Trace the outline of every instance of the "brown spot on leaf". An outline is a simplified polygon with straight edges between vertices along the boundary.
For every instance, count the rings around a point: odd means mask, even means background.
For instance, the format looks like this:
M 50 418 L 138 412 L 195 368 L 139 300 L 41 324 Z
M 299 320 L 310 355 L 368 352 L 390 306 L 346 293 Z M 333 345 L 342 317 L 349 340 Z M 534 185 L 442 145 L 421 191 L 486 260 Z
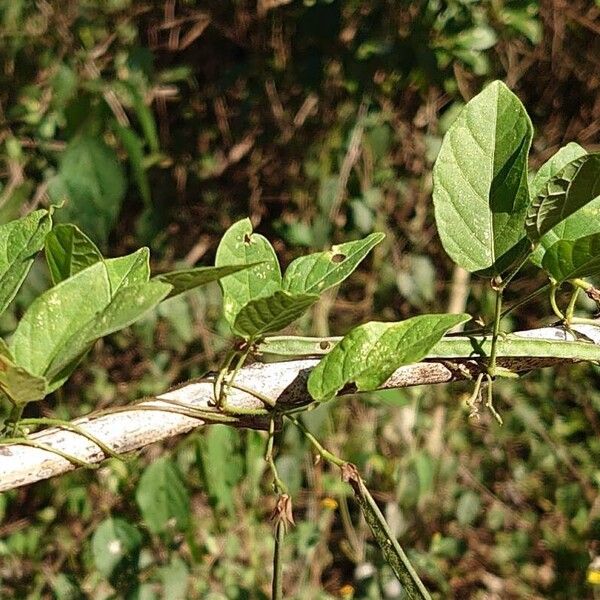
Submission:
M 332 256 L 331 259 L 332 262 L 337 264 L 343 262 L 346 258 L 346 256 L 345 255 L 341 253 L 337 253 Z
M 329 349 L 330 347 L 330 343 L 327 341 L 321 341 L 319 344 L 320 349 L 325 350 Z
M 244 234 L 244 243 L 246 244 L 250 244 L 251 242 L 251 236 L 248 234 Z

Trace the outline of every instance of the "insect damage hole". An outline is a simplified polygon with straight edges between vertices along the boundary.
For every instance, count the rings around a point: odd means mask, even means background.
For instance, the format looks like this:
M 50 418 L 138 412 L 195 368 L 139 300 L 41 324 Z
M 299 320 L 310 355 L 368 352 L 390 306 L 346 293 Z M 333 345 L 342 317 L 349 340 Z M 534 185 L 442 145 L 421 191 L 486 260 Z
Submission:
M 321 341 L 319 344 L 320 349 L 322 350 L 326 350 L 330 348 L 330 342 L 326 341 Z
M 246 233 L 247 234 L 244 234 L 243 240 L 246 245 L 250 245 L 251 241 L 251 235 Z
M 346 258 L 346 256 L 344 254 L 340 253 L 335 253 L 331 258 L 331 260 L 332 262 L 337 264 L 343 262 Z

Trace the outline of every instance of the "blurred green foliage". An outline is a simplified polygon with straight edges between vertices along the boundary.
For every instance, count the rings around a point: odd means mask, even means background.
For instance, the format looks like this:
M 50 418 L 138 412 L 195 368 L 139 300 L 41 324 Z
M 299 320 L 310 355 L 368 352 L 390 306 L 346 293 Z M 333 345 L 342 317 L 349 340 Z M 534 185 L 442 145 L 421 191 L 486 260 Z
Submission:
M 367 319 L 398 319 L 424 312 L 445 311 L 459 293 L 451 288 L 452 268 L 435 235 L 431 207 L 431 169 L 444 133 L 462 106 L 491 78 L 503 78 L 524 101 L 536 125 L 533 159 L 539 164 L 565 141 L 576 140 L 589 150 L 597 135 L 598 8 L 585 0 L 572 0 L 563 11 L 533 0 L 261 0 L 255 1 L 5 0 L 0 3 L 0 219 L 2 223 L 50 201 L 66 202 L 56 217 L 80 225 L 108 256 L 120 255 L 150 243 L 157 270 L 210 263 L 225 227 L 248 214 L 288 261 L 304 252 L 384 230 L 387 239 L 339 291 L 322 299 L 294 331 L 319 334 L 340 333 Z M 487 420 L 469 422 L 461 403 L 467 387 L 397 390 L 337 401 L 305 415 L 305 422 L 328 446 L 361 468 L 394 529 L 437 598 L 592 598 L 585 571 L 599 550 L 600 369 L 591 365 L 538 373 L 497 386 L 505 427 Z M 128 462 L 109 460 L 95 474 L 83 471 L 0 495 L 0 598 L 158 598 L 267 599 L 273 546 L 269 516 L 274 502 L 263 460 L 264 435 L 217 426 L 162 446 L 149 448 Z M 217 367 L 229 342 L 217 284 L 167 301 L 142 322 L 99 343 L 68 385 L 35 409 L 65 418 L 130 401 Z M 336 472 L 310 460 L 310 450 L 295 429 L 285 429 L 279 437 L 278 467 L 292 494 L 297 524 L 286 539 L 285 585 L 290 598 L 402 598 L 401 590 L 382 560 Z M 14 330 L 15 319 L 50 281 L 43 264 L 35 264 L 27 284 L 0 323 L 3 334 Z M 466 306 L 472 314 L 490 315 L 492 297 L 475 281 Z M 532 315 L 520 311 L 507 325 L 527 327 Z

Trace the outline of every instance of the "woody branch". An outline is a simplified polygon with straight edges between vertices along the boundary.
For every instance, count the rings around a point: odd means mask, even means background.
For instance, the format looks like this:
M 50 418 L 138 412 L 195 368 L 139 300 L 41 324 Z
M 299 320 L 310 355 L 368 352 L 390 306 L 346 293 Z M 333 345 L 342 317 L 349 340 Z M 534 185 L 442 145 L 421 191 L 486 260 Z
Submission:
M 306 386 L 310 372 L 318 362 L 317 358 L 271 363 L 256 363 L 241 369 L 227 401 L 229 412 L 225 414 L 213 405 L 213 383 L 209 380 L 189 381 L 163 394 L 113 412 L 89 416 L 72 422 L 119 453 L 127 453 L 206 425 L 224 423 L 234 427 L 266 429 L 271 416 L 260 396 L 272 399 L 278 411 L 307 407 L 312 401 Z M 51 452 L 24 445 L 15 444 L 0 446 L 0 492 L 56 476 L 76 468 L 74 464 Z M 455 359 L 440 361 L 428 361 L 401 367 L 380 387 L 386 389 L 445 383 L 472 378 L 486 368 L 484 363 L 474 359 Z M 91 463 L 98 463 L 107 458 L 102 450 L 87 438 L 73 431 L 51 428 L 31 435 L 31 439 Z M 564 358 L 523 358 L 513 357 L 500 363 L 515 371 L 522 372 L 565 363 Z M 570 334 L 560 327 L 547 327 L 520 333 L 530 338 L 573 339 Z M 577 326 L 596 342 L 600 345 L 600 326 Z M 195 416 L 173 412 L 181 409 L 172 402 L 184 404 L 194 411 Z M 353 393 L 349 387 L 342 394 Z

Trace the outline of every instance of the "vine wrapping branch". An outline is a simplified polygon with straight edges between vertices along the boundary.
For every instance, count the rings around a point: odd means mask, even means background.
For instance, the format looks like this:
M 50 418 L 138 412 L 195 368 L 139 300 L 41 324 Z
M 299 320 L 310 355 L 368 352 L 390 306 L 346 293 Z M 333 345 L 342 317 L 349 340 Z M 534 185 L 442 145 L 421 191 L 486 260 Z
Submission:
M 283 411 L 306 408 L 312 401 L 305 388 L 308 376 L 319 360 L 313 358 L 273 363 L 255 363 L 241 369 L 228 397 L 228 407 L 235 410 L 237 414 L 225 413 L 214 406 L 213 384 L 211 379 L 187 382 L 161 395 L 147 399 L 139 404 L 123 407 L 112 413 L 98 414 L 75 420 L 73 424 L 99 439 L 116 453 L 124 453 L 138 450 L 153 443 L 185 433 L 202 425 L 225 422 L 231 426 L 267 430 L 274 410 Z M 50 452 L 20 444 L 12 445 L 0 445 L 0 492 L 55 476 L 77 468 L 70 461 Z M 430 385 L 474 378 L 486 368 L 485 359 L 467 357 L 430 360 L 398 368 L 383 385 L 381 389 L 400 388 L 418 385 Z M 101 448 L 75 431 L 52 428 L 31 435 L 32 439 L 86 462 L 97 463 L 107 458 Z M 498 357 L 499 363 L 517 371 L 527 371 L 568 362 L 562 357 Z M 524 338 L 539 339 L 572 340 L 572 334 L 559 327 L 548 327 L 520 333 Z M 573 325 L 572 328 L 600 347 L 600 325 Z M 274 409 L 266 406 L 259 396 L 271 398 L 277 402 Z M 341 393 L 352 393 L 351 388 Z

